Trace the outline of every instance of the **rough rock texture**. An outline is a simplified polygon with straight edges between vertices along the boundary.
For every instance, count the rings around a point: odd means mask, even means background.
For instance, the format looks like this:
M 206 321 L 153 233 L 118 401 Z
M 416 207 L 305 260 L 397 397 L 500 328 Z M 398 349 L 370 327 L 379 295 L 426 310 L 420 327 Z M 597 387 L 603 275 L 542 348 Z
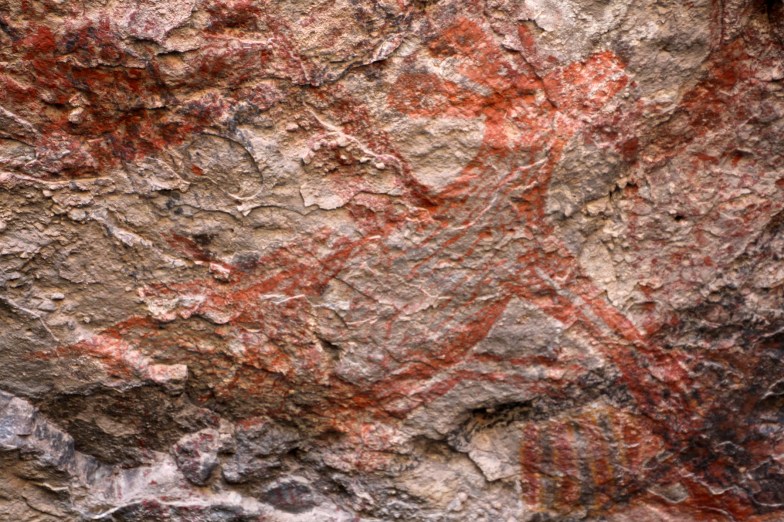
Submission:
M 519 521 L 782 521 L 784 513 L 784 2 L 773 0 L 0 0 L 0 519 L 11 521 L 321 521 L 344 520 Z

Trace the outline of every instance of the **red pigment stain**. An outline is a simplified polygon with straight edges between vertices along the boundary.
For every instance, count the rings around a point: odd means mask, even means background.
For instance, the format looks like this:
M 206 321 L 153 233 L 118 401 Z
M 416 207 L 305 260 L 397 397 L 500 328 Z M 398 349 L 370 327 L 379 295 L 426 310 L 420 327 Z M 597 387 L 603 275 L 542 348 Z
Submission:
M 115 166 L 181 143 L 207 127 L 219 127 L 232 116 L 239 102 L 254 105 L 257 110 L 266 110 L 276 101 L 254 87 L 236 88 L 258 77 L 301 75 L 300 65 L 292 62 L 292 57 L 273 46 L 261 43 L 234 45 L 222 32 L 236 27 L 238 19 L 251 20 L 257 14 L 248 2 L 207 4 L 207 12 L 215 18 L 201 48 L 181 57 L 176 54 L 157 55 L 137 50 L 131 52 L 118 27 L 106 16 L 68 23 L 54 30 L 32 12 L 26 20 L 23 15 L 10 30 L 17 37 L 0 49 L 0 58 L 9 64 L 0 75 L 0 86 L 6 94 L 5 108 L 29 122 L 34 129 L 6 130 L 12 137 L 35 146 L 37 159 L 26 170 L 45 176 L 81 177 L 99 174 Z M 181 59 L 183 67 L 173 69 L 167 64 Z M 274 40 L 274 32 L 267 31 L 267 37 Z

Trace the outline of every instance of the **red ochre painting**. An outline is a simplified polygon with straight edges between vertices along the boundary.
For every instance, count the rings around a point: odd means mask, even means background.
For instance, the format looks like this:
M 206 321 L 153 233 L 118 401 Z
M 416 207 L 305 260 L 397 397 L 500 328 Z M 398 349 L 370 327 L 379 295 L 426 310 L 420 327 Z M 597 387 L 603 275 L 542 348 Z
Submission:
M 784 261 L 784 8 L 779 1 L 634 2 L 615 0 L 360 1 L 160 0 L 69 2 L 0 0 L 0 158 L 2 267 L 0 373 L 1 509 L 16 520 L 152 520 L 291 520 L 784 521 Z

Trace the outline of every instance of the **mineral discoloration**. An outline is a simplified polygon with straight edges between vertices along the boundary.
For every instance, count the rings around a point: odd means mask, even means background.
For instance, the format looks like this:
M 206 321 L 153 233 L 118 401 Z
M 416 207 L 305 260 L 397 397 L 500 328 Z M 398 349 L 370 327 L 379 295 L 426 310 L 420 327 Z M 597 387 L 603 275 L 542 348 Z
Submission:
M 782 2 L 747 0 L 717 2 L 481 1 L 270 2 L 259 0 L 0 2 L 0 181 L 3 203 L 0 209 L 0 441 L 4 466 L 0 502 L 16 519 L 67 520 L 778 520 L 784 508 L 782 394 L 784 150 Z

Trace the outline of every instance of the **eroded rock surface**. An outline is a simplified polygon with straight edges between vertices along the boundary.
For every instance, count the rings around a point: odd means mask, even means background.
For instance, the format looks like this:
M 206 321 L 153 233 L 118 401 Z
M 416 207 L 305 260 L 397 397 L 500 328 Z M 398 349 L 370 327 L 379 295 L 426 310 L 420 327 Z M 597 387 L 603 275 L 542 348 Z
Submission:
M 227 521 L 433 520 L 443 521 L 776 521 L 784 519 L 784 9 L 781 0 L 279 0 L 0 0 L 0 520 Z

